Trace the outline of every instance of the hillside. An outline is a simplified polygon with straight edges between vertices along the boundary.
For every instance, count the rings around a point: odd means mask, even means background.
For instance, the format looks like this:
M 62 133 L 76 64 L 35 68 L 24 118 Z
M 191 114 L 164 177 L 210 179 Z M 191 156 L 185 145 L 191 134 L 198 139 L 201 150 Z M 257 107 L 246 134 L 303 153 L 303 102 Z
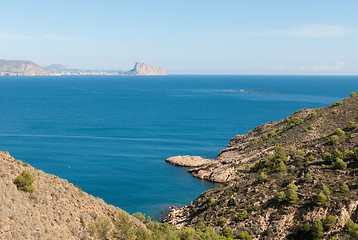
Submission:
M 112 236 L 121 236 L 123 232 L 123 228 L 132 221 L 133 229 L 146 229 L 145 225 L 135 218 L 117 207 L 105 203 L 102 199 L 96 198 L 84 192 L 78 187 L 65 180 L 36 169 L 21 161 L 13 159 L 7 152 L 0 152 L 0 239 L 108 239 Z M 32 175 L 34 179 L 33 185 L 36 189 L 32 193 L 19 190 L 13 180 L 25 170 L 29 171 Z
M 357 175 L 358 165 L 358 97 L 353 92 L 350 97 L 326 107 L 318 109 L 303 109 L 278 122 L 271 122 L 260 126 L 243 135 L 239 135 L 230 140 L 227 148 L 222 150 L 216 159 L 190 170 L 195 177 L 212 181 L 225 183 L 219 187 L 205 192 L 189 205 L 180 209 L 174 208 L 165 221 L 175 224 L 178 228 L 185 226 L 200 228 L 209 226 L 214 228 L 217 232 L 227 232 L 239 238 L 249 234 L 254 239 L 331 239 L 349 239 L 357 239 L 358 233 L 357 217 L 358 195 Z
M 33 62 L 32 61 L 18 60 L 0 60 L 0 76 L 30 76 L 51 75 L 57 75 L 56 73 L 50 70 L 42 68 Z
M 191 228 L 185 228 L 177 231 L 174 226 L 166 223 L 153 222 L 150 218 L 140 213 L 136 213 L 132 216 L 117 207 L 107 204 L 101 199 L 85 193 L 78 187 L 65 180 L 36 169 L 24 162 L 15 159 L 6 152 L 0 152 L 0 240 L 41 239 L 52 240 L 61 239 L 65 240 L 76 239 L 91 239 L 110 240 L 114 239 L 131 240 L 155 240 L 160 239 L 164 240 L 199 239 L 228 239 L 209 228 L 198 230 Z

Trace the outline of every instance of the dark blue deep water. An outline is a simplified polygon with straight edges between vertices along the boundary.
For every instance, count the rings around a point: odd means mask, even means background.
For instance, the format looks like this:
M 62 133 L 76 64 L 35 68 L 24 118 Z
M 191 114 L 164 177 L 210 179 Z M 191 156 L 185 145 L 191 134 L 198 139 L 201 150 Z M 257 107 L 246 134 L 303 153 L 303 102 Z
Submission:
M 358 90 L 358 78 L 352 76 L 189 76 L 171 75 L 173 76 L 81 76 L 47 77 L 0 77 L 0 150 L 8 151 L 16 158 L 29 163 L 37 168 L 66 179 L 90 193 L 131 213 L 140 211 L 155 217 L 169 206 L 188 204 L 204 191 L 216 185 L 193 178 L 186 169 L 169 165 L 163 160 L 174 155 L 198 155 L 213 158 L 228 144 L 229 140 L 237 134 L 243 134 L 254 127 L 272 120 L 279 120 L 302 108 L 313 108 L 325 106 L 348 96 L 350 92 Z M 283 93 L 233 92 L 237 89 L 249 89 Z

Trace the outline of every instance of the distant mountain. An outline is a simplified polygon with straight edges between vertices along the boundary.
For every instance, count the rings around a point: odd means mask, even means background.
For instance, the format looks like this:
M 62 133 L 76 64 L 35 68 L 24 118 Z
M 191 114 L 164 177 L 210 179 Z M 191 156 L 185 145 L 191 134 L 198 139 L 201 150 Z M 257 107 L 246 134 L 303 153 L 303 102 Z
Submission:
M 35 63 L 31 61 L 23 60 L 0 60 L 0 76 L 29 76 L 50 75 L 57 75 L 54 71 L 47 69 L 45 69 L 39 66 Z
M 46 69 L 51 70 L 55 72 L 61 73 L 62 72 L 82 72 L 86 71 L 84 69 L 80 69 L 70 68 L 60 64 L 54 64 L 44 67 Z
M 137 62 L 136 61 L 134 68 L 131 70 L 127 72 L 125 72 L 125 74 L 130 75 L 168 75 L 162 67 L 153 66 L 147 63 Z
M 71 75 L 135 75 L 168 75 L 162 67 L 153 66 L 147 63 L 137 62 L 132 70 L 126 72 L 119 70 L 108 70 L 86 69 L 80 69 L 68 67 L 60 64 L 54 64 L 44 67 L 44 68 L 31 61 L 23 60 L 0 60 L 0 76 L 48 76 Z

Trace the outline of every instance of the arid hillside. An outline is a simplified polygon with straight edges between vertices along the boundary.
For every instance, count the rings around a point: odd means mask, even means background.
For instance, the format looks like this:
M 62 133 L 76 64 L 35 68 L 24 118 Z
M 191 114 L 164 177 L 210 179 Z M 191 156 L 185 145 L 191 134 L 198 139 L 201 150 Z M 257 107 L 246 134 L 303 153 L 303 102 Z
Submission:
M 211 162 L 190 170 L 195 177 L 212 181 L 225 183 L 219 187 L 205 192 L 189 205 L 180 209 L 174 209 L 165 220 L 179 227 L 188 226 L 199 228 L 211 226 L 218 232 L 231 232 L 233 237 L 241 239 L 249 239 L 242 236 L 249 236 L 254 239 L 357 239 L 358 233 L 357 217 L 358 195 L 358 179 L 357 175 L 358 165 L 358 98 L 354 92 L 350 97 L 326 107 L 318 109 L 303 109 L 286 118 L 279 122 L 271 122 L 258 127 L 245 134 L 234 137 L 229 143 L 227 148 L 221 151 L 217 158 Z

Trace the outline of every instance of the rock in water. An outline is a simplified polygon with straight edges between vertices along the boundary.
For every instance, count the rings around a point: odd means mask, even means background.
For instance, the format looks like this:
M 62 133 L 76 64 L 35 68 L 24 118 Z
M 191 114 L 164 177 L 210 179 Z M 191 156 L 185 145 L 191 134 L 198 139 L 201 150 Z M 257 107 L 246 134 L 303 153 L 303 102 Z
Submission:
M 214 160 L 206 159 L 203 158 L 198 156 L 191 156 L 187 155 L 185 156 L 174 156 L 166 159 L 166 161 L 172 164 L 177 166 L 188 167 L 197 167 L 210 164 L 215 162 Z
M 168 75 L 162 67 L 153 66 L 147 63 L 136 62 L 134 68 L 131 70 L 125 73 L 125 74 L 132 75 Z

